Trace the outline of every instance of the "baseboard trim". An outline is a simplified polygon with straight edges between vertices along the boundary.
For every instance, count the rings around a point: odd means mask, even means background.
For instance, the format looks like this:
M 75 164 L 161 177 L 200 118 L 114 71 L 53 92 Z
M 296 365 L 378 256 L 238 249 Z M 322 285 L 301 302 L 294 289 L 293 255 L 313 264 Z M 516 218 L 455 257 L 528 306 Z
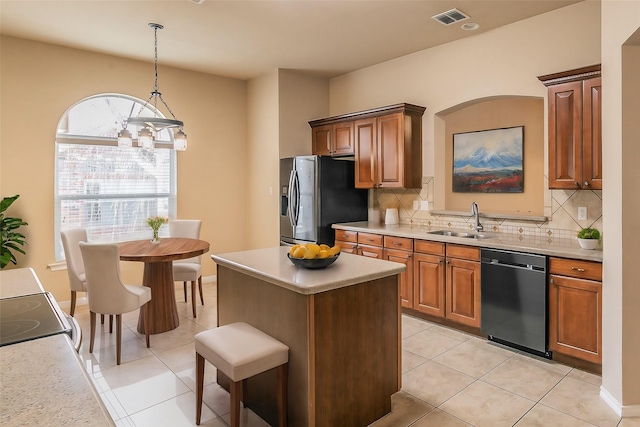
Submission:
M 88 304 L 88 301 L 85 293 L 78 293 L 76 300 L 76 306 L 80 306 Z M 70 299 L 65 301 L 56 301 L 61 308 L 67 312 L 70 310 L 71 304 Z M 217 275 L 210 276 L 203 276 L 203 283 L 213 283 L 217 281 Z M 180 284 L 177 282 L 176 287 Z M 81 297 L 79 295 L 85 295 Z
M 605 389 L 603 385 L 600 388 L 600 396 L 614 411 L 619 417 L 625 418 L 640 417 L 640 404 L 632 405 L 628 405 L 624 406 Z

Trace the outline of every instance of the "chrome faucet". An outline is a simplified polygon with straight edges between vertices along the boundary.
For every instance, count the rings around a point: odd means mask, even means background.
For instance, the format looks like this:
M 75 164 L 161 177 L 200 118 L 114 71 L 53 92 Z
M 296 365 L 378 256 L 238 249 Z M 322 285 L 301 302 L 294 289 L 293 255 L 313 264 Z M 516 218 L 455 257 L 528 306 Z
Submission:
M 471 206 L 471 213 L 474 217 L 475 223 L 474 227 L 475 231 L 483 231 L 483 225 L 480 223 L 479 218 L 479 209 L 478 204 L 474 201 Z

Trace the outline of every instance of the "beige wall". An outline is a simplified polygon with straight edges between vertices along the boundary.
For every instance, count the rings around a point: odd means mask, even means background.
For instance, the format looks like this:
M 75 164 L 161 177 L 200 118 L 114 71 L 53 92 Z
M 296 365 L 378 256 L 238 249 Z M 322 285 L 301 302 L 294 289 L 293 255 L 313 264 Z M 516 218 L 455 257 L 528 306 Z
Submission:
M 444 162 L 447 166 L 444 177 L 445 203 L 444 209 L 458 211 L 468 211 L 473 201 L 477 202 L 483 212 L 497 206 L 504 213 L 531 215 L 543 215 L 544 207 L 544 107 L 543 98 L 508 97 L 487 100 L 458 108 L 439 115 L 443 118 L 445 125 L 444 150 Z M 523 150 L 524 162 L 524 192 L 504 194 L 496 193 L 456 193 L 452 191 L 453 134 L 509 127 L 524 126 Z
M 521 96 L 546 98 L 546 88 L 538 81 L 537 76 L 600 63 L 600 6 L 598 1 L 587 1 L 441 46 L 412 54 L 335 78 L 331 80 L 330 111 L 333 115 L 401 102 L 410 102 L 426 107 L 423 123 L 423 176 L 434 176 L 434 203 L 436 207 L 444 208 L 446 163 L 440 160 L 445 156 L 444 133 L 436 132 L 436 114 L 450 108 L 474 100 L 497 96 Z
M 248 203 L 245 207 L 248 221 L 246 225 L 247 241 L 246 249 L 258 248 L 272 246 L 277 242 L 278 234 L 276 211 L 277 180 L 279 128 L 278 93 L 278 71 L 274 70 L 266 74 L 250 81 L 248 85 L 248 103 L 249 107 L 248 122 L 248 131 L 249 137 L 246 163 L 240 167 L 248 178 L 246 187 L 237 187 L 238 195 L 246 194 L 248 198 Z
M 311 131 L 308 122 L 313 119 L 327 117 L 329 110 L 329 79 L 320 77 L 309 76 L 297 71 L 280 69 L 279 74 L 279 107 L 280 115 L 279 119 L 280 133 L 279 145 L 280 149 L 280 158 L 311 154 Z
M 638 281 L 637 266 L 640 243 L 637 238 L 640 233 L 638 214 L 640 210 L 640 194 L 637 187 L 640 177 L 637 161 L 640 157 L 640 145 L 638 141 L 640 133 L 640 77 L 640 1 L 602 1 L 602 55 L 603 97 L 603 169 L 605 173 L 603 193 L 603 231 L 605 235 L 603 274 L 603 346 L 603 375 L 602 394 L 624 414 L 640 417 L 640 334 L 637 329 L 640 324 L 640 287 Z
M 20 216 L 30 224 L 24 229 L 27 239 L 26 256 L 19 256 L 19 267 L 33 267 L 46 289 L 60 302 L 70 300 L 66 270 L 52 272 L 46 266 L 54 262 L 54 144 L 57 123 L 68 108 L 85 97 L 102 93 L 122 93 L 146 100 L 153 85 L 153 64 L 141 62 L 9 37 L 2 36 L 0 56 L 1 95 L 0 104 L 0 195 L 5 196 L 21 194 L 9 211 L 13 216 Z M 201 238 L 210 242 L 211 250 L 203 259 L 203 275 L 215 275 L 215 265 L 209 258 L 210 253 L 243 249 L 245 244 L 246 200 L 241 190 L 248 182 L 244 167 L 246 158 L 246 82 L 183 70 L 160 65 L 159 84 L 166 100 L 176 115 L 185 122 L 185 130 L 189 137 L 189 151 L 178 153 L 178 218 L 202 218 Z M 140 283 L 142 267 L 136 263 L 123 263 L 123 273 L 128 283 Z

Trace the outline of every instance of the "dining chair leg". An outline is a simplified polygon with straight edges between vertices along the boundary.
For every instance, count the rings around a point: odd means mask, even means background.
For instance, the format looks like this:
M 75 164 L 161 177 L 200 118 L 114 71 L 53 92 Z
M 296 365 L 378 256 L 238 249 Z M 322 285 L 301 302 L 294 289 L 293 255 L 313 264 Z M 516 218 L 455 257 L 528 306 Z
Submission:
M 76 306 L 76 291 L 71 291 L 71 299 L 70 316 L 72 316 L 73 318 L 75 310 Z
M 197 353 L 196 354 L 196 425 L 200 425 L 201 420 L 202 404 L 203 397 L 204 379 L 205 361 L 204 357 Z
M 113 331 L 113 315 L 109 315 L 109 333 L 112 333 Z
M 183 283 L 184 297 L 184 301 L 187 302 L 187 283 L 185 280 Z
M 101 324 L 104 324 L 105 317 L 104 314 L 101 314 Z
M 198 279 L 199 292 L 200 296 L 201 304 L 204 305 L 203 294 L 202 281 L 202 277 L 201 275 Z
M 116 337 L 117 343 L 116 341 L 117 351 L 117 365 L 120 365 L 121 361 L 121 337 L 122 333 L 121 324 L 122 319 L 121 318 L 121 314 L 117 314 L 116 317 Z
M 96 324 L 96 313 L 94 312 L 90 312 L 90 347 L 89 352 L 92 353 L 93 351 L 95 334 Z
M 196 298 L 195 300 L 196 294 L 196 281 L 191 281 L 191 291 L 192 305 L 193 317 L 195 318 L 197 317 L 196 312 Z
M 150 311 L 148 305 L 150 303 L 146 303 L 142 308 L 144 311 L 145 331 L 146 345 L 148 349 L 150 346 L 150 327 L 147 325 L 150 325 Z

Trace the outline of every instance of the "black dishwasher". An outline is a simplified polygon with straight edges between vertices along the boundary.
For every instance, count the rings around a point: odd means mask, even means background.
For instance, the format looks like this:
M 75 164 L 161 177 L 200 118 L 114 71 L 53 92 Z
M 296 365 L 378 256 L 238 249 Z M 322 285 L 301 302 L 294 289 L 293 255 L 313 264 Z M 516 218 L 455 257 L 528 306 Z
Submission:
M 491 249 L 481 249 L 481 330 L 490 340 L 550 359 L 552 354 L 548 350 L 547 329 L 547 256 Z

